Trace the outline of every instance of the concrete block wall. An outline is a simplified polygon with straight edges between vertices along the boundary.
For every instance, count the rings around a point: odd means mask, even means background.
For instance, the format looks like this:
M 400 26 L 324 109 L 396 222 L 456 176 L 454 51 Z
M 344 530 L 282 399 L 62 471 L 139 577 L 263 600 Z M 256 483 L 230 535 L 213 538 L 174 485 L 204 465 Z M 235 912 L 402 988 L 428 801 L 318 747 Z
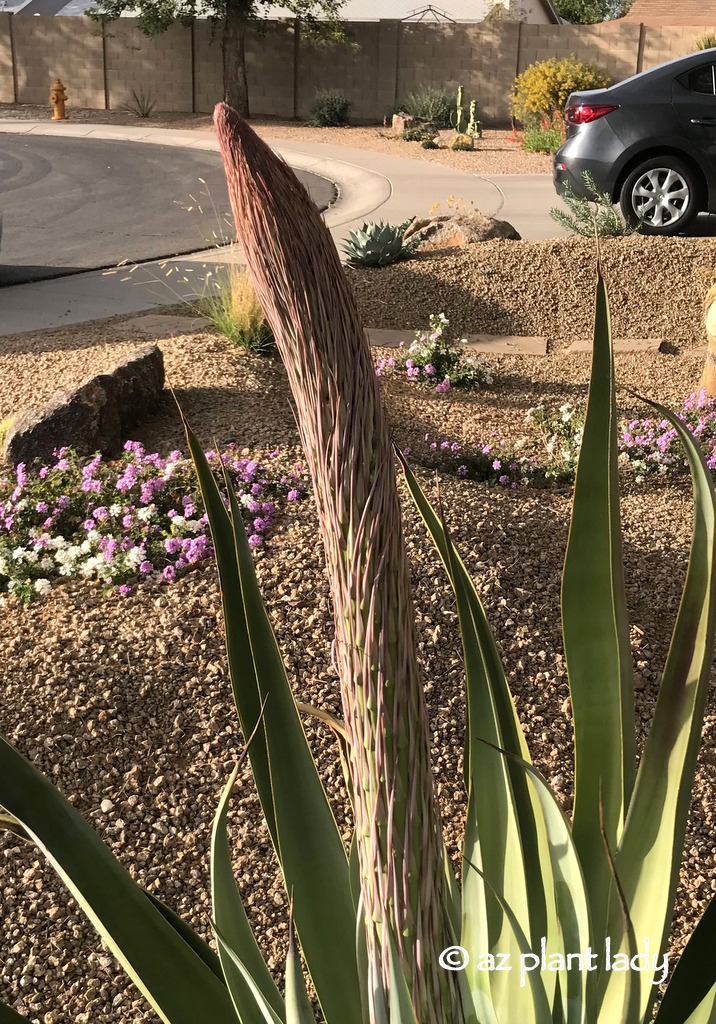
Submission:
M 273 22 L 260 29 L 249 31 L 246 42 L 247 74 L 249 89 L 249 100 L 252 113 L 287 118 L 294 117 L 294 48 L 295 30 L 292 22 Z
M 311 42 L 302 37 L 299 49 L 296 106 L 298 117 L 308 117 L 317 91 L 334 90 L 341 92 L 351 103 L 350 116 L 360 121 L 382 118 L 384 111 L 377 112 L 377 97 L 379 77 L 379 57 L 380 39 L 379 22 L 354 23 L 349 26 L 350 40 L 348 44 L 325 42 Z
M 106 76 L 110 110 L 133 102 L 133 91 L 139 95 L 143 94 L 154 102 L 156 110 L 175 111 L 192 111 L 192 68 L 191 31 L 177 24 L 173 25 L 165 32 L 150 38 L 140 30 L 135 20 L 121 18 L 106 26 Z M 76 18 L 59 19 L 54 20 L 80 20 Z
M 247 69 L 252 115 L 307 118 L 317 90 L 338 89 L 351 101 L 351 116 L 358 122 L 380 122 L 405 95 L 424 83 L 454 89 L 462 83 L 466 105 L 475 98 L 481 118 L 488 124 L 509 123 L 509 94 L 515 75 L 537 60 L 574 55 L 602 67 L 615 81 L 693 51 L 695 38 L 704 30 L 697 26 L 658 27 L 618 21 L 591 26 L 544 25 L 500 21 L 489 24 L 414 23 L 389 20 L 349 23 L 347 28 L 354 44 L 313 43 L 288 20 L 271 22 L 261 31 L 251 28 L 247 35 Z M 32 17 L 0 13 L 0 101 L 48 105 L 51 82 L 59 76 L 67 86 L 69 107 L 116 108 L 132 101 L 132 90 L 149 95 L 157 110 L 210 112 L 223 95 L 220 29 L 214 33 L 208 20 L 198 20 L 192 28 L 176 25 L 156 37 L 146 37 L 134 19 L 119 19 L 104 28 L 83 17 Z
M 11 15 L 7 13 L 0 13 L 0 102 L 11 103 L 15 101 L 13 67 L 12 40 L 10 32 L 11 28 Z
M 636 73 L 639 49 L 640 25 L 616 21 L 587 26 L 523 25 L 520 39 L 519 73 L 536 61 L 554 57 L 561 58 L 573 55 L 580 59 L 594 64 L 608 74 L 613 81 L 619 81 Z
M 49 105 L 49 94 L 52 83 L 59 77 L 66 86 L 69 106 L 105 108 L 102 27 L 85 17 L 24 17 L 12 15 L 12 23 L 19 103 Z
M 705 26 L 675 26 L 671 27 L 655 26 L 645 26 L 643 53 L 644 61 L 643 70 L 694 52 L 694 42 L 697 37 L 703 35 Z
M 503 121 L 508 117 L 504 101 L 515 79 L 519 28 L 518 23 L 498 22 L 494 24 L 463 24 L 441 25 L 414 23 L 404 23 L 401 27 L 399 50 L 398 93 L 399 100 L 424 83 L 453 90 L 461 83 L 464 88 L 464 106 L 475 98 L 481 119 L 487 123 Z

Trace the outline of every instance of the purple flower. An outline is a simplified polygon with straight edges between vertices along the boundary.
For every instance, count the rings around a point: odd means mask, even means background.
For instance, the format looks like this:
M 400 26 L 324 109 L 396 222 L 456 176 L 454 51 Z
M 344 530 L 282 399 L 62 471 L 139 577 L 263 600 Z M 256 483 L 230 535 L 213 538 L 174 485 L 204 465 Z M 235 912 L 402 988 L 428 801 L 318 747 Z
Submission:
M 299 496 L 299 490 L 293 489 L 288 492 L 287 497 L 287 501 L 294 501 L 298 500 Z
M 463 465 L 459 465 L 457 469 L 457 474 L 461 476 L 465 476 L 468 474 L 468 470 L 467 466 Z
M 47 467 L 43 467 L 39 470 L 38 475 L 40 479 L 45 479 L 48 475 L 49 473 L 49 469 Z
M 170 537 L 165 540 L 165 549 L 167 553 L 172 554 L 176 553 L 181 550 L 181 543 L 178 538 Z
M 126 529 L 130 529 L 132 525 L 132 515 L 128 513 L 123 516 L 122 521 L 122 526 Z
M 496 459 L 495 459 L 492 464 L 492 468 L 496 471 L 501 469 L 502 468 L 502 464 L 500 460 Z
M 174 580 L 176 575 L 176 571 L 174 567 L 168 564 L 162 571 L 162 577 L 163 581 L 168 582 Z
M 122 596 L 126 596 L 132 593 L 132 587 L 126 584 L 123 584 L 118 587 L 118 591 Z
M 59 497 L 58 502 L 57 502 L 59 509 L 66 509 L 70 503 L 70 499 L 65 494 Z
M 263 539 L 258 534 L 254 533 L 248 537 L 248 543 L 250 548 L 253 549 L 260 547 L 263 543 Z
M 144 561 L 140 563 L 139 569 L 140 573 L 147 574 L 151 572 L 153 568 L 152 562 L 148 560 L 144 560 Z
M 98 521 L 102 521 L 108 518 L 108 511 L 106 507 L 101 506 L 96 508 L 95 508 L 92 514 L 94 518 Z
M 429 376 L 435 375 L 436 371 L 435 367 L 431 364 L 427 364 L 424 368 L 424 373 Z
M 505 474 L 502 474 L 498 479 L 499 484 L 500 484 L 505 487 L 508 483 L 509 485 L 510 480 L 509 476 Z
M 36 508 L 37 513 L 48 513 L 48 506 L 46 502 L 42 501 L 37 503 Z
M 92 519 L 86 519 L 83 523 L 83 528 L 87 531 L 93 530 L 96 526 L 96 522 Z

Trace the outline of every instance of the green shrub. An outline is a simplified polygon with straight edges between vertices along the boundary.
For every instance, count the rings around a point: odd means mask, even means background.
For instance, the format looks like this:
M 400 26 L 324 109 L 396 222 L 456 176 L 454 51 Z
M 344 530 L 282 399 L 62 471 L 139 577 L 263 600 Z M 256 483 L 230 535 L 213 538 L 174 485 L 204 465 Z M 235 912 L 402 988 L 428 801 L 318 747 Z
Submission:
M 584 183 L 592 198 L 588 199 L 577 197 L 567 184 L 562 197 L 570 212 L 568 213 L 556 207 L 550 209 L 550 217 L 576 235 L 617 237 L 632 234 L 636 229 L 629 225 L 615 208 L 609 194 L 600 192 L 589 172 L 585 171 L 583 175 Z
M 348 115 L 351 104 L 340 92 L 333 90 L 317 91 L 311 110 L 308 124 L 315 127 L 339 127 L 349 125 Z
M 610 84 L 608 76 L 595 66 L 571 56 L 563 58 L 552 58 L 532 64 L 516 78 L 510 97 L 511 110 L 514 117 L 526 124 L 538 122 L 542 116 L 550 116 L 554 110 L 562 111 L 570 94 L 576 91 L 602 88 Z
M 428 120 L 438 128 L 450 128 L 450 119 L 454 102 L 453 97 L 448 90 L 431 86 L 421 86 L 406 96 L 401 106 L 401 110 L 412 117 Z
M 263 355 L 275 354 L 275 342 L 272 332 L 265 319 L 264 314 L 259 304 L 249 275 L 243 267 L 231 266 L 227 280 L 220 281 L 216 293 L 201 298 L 196 306 L 198 312 L 209 320 L 211 324 L 233 343 L 245 350 Z
M 422 149 L 438 149 L 439 147 L 433 140 L 432 138 L 428 138 L 422 140 L 420 144 Z
M 400 134 L 400 136 L 404 141 L 411 142 L 416 142 L 423 143 L 428 141 L 432 141 L 433 136 L 431 132 L 427 131 L 423 128 L 419 127 L 405 128 Z
M 522 145 L 523 150 L 529 152 L 535 152 L 552 154 L 556 152 L 565 141 L 565 124 L 563 116 L 560 112 L 555 111 L 552 117 L 543 117 L 539 124 L 529 125 L 525 130 Z

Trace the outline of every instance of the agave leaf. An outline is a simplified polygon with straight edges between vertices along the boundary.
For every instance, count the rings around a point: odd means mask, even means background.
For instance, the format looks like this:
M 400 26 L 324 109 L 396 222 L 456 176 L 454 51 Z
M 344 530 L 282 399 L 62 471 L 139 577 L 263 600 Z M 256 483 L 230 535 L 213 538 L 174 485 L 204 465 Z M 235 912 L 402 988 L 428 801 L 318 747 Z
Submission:
M 562 938 L 560 954 L 565 956 L 594 948 L 586 887 L 581 866 L 569 825 L 553 792 L 540 772 L 530 763 L 507 751 L 499 751 L 501 755 L 519 766 L 529 779 L 540 802 L 555 882 L 554 889 L 559 927 Z M 568 969 L 565 960 L 565 970 L 560 972 L 560 993 L 562 1001 L 562 1020 L 567 1024 L 591 1024 L 594 1018 L 595 993 L 594 988 L 595 975 L 586 970 Z
M 291 908 L 289 923 L 289 947 L 286 965 L 286 1024 L 315 1024 L 315 1018 L 308 997 L 302 970 L 300 957 L 296 945 L 293 924 L 293 913 Z
M 468 873 L 463 883 L 463 921 L 461 943 L 466 949 L 520 956 L 510 922 L 506 920 L 499 901 L 488 902 L 481 879 L 482 872 L 501 893 L 536 946 L 546 936 L 551 953 L 559 951 L 556 935 L 553 888 L 545 838 L 540 839 L 538 803 L 530 791 L 523 771 L 507 762 L 494 748 L 506 749 L 528 762 L 528 752 L 493 637 L 480 598 L 444 524 L 433 509 L 401 453 L 396 450 L 411 495 L 446 568 L 456 596 L 465 664 L 468 718 L 466 735 L 465 774 L 468 797 L 464 856 L 470 863 L 479 864 L 480 873 Z M 466 977 L 471 991 L 489 991 L 499 1014 L 527 1021 L 526 988 L 513 986 L 508 973 L 478 971 L 476 957 L 467 964 Z M 552 973 L 546 977 L 551 996 L 557 979 Z
M 279 1017 L 284 1018 L 284 1003 L 261 953 L 248 920 L 243 903 L 233 875 L 227 835 L 227 818 L 230 799 L 240 768 L 237 764 L 223 791 L 213 823 L 211 843 L 211 875 L 212 909 L 214 920 L 229 944 L 235 950 L 267 1001 Z M 236 966 L 223 945 L 219 943 L 219 956 L 223 973 L 235 1007 L 240 1014 L 242 1024 L 259 1024 L 261 1018 L 242 973 Z
M 134 881 L 76 809 L 31 765 L 6 741 L 0 737 L 0 802 L 21 824 L 61 878 L 110 949 L 163 1021 L 169 1024 L 195 1024 L 197 1019 L 210 1019 L 213 1024 L 236 1024 L 233 1008 L 225 986 Z
M 187 437 L 211 529 L 221 584 L 229 669 L 236 706 L 245 737 L 257 733 L 249 748 L 249 756 L 261 803 L 288 891 L 293 893 L 296 926 L 308 968 L 328 1024 L 360 1024 L 360 990 L 355 957 L 355 919 L 346 852 L 312 756 L 271 624 L 262 601 L 240 509 L 227 478 L 230 514 L 226 511 L 217 485 L 195 435 L 184 420 Z
M 713 1013 L 716 1006 L 716 925 L 716 897 L 713 897 L 683 950 L 658 1010 L 656 1024 L 684 1024 L 699 1007 L 705 1013 L 707 1008 Z M 706 1015 L 706 1021 L 711 1019 Z
M 143 888 L 147 897 L 165 919 L 203 961 L 221 983 L 225 984 L 224 976 L 219 958 L 212 948 L 176 913 L 153 893 Z
M 622 840 L 615 854 L 616 867 L 640 947 L 648 938 L 653 955 L 666 949 L 681 858 L 711 671 L 716 623 L 716 498 L 713 482 L 702 452 L 681 420 L 658 403 L 649 403 L 659 416 L 668 420 L 678 433 L 685 447 L 691 471 L 694 497 L 694 526 L 685 582 L 663 674 L 652 726 L 644 747 Z M 652 972 L 638 972 L 642 1016 L 646 1019 L 656 994 Z M 606 983 L 605 1010 L 608 1014 L 620 984 L 614 971 Z M 612 916 L 611 934 L 618 936 L 618 925 Z
M 7 1004 L 0 1000 L 0 1024 L 31 1024 L 31 1019 L 22 1015 Z
M 285 1024 L 282 1018 L 278 1016 L 252 977 L 247 968 L 235 950 L 231 947 L 226 938 L 218 929 L 214 921 L 213 926 L 219 947 L 229 958 L 244 981 L 246 989 L 254 1003 L 252 1017 L 256 1016 L 266 1024 Z M 246 1003 L 243 999 L 241 1004 L 236 1005 L 236 1010 L 239 1020 L 243 1021 L 243 1014 L 246 1008 Z
M 519 1018 L 521 1022 L 527 1019 L 534 1020 L 536 1024 L 553 1024 L 553 1017 L 541 970 L 537 970 L 537 965 L 525 962 L 524 978 L 520 977 L 519 987 L 527 989 L 532 998 L 528 1017 Z M 482 871 L 473 863 L 467 862 L 468 869 L 480 875 L 485 885 L 485 891 L 499 903 L 513 931 L 519 952 L 518 957 L 510 963 L 512 971 L 518 970 L 522 974 L 522 957 L 536 956 L 531 944 L 521 927 L 518 918 L 503 896 L 490 882 Z M 517 1018 L 501 1017 L 507 1024 Z M 521 985 L 525 979 L 528 985 Z M 527 969 L 532 966 L 536 969 Z
M 585 875 L 592 910 L 595 942 L 603 946 L 611 878 L 599 827 L 601 802 L 610 849 L 617 849 L 633 784 L 635 765 L 635 738 L 632 663 L 624 584 L 618 485 L 616 416 L 613 356 L 608 304 L 603 278 L 598 274 L 592 369 L 583 440 L 576 474 L 571 521 L 562 582 L 562 614 L 564 643 L 574 721 L 575 775 L 573 834 Z

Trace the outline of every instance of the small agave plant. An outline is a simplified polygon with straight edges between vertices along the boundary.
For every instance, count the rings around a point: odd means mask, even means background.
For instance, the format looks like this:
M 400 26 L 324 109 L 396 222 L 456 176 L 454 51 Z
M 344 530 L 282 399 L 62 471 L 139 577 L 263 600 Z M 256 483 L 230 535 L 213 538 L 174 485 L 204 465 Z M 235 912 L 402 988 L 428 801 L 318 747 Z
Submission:
M 398 226 L 379 222 L 364 223 L 361 229 L 351 231 L 348 240 L 343 246 L 343 251 L 350 266 L 381 267 L 400 260 L 407 259 L 419 248 L 420 239 L 406 241 L 404 237 L 405 232 L 415 218 L 410 218 Z

